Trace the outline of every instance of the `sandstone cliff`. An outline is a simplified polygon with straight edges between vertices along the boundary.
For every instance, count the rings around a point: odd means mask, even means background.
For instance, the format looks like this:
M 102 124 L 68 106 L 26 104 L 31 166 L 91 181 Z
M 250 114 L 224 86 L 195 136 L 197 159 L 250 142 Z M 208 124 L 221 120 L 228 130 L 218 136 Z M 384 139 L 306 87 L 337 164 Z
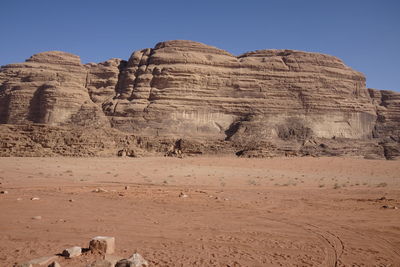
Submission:
M 386 158 L 390 159 L 394 159 L 400 156 L 400 94 L 392 91 L 383 90 L 369 89 L 372 100 L 376 107 L 377 119 L 375 124 L 373 133 L 373 137 L 379 140 L 384 149 L 384 153 Z
M 41 123 L 49 125 L 88 125 L 107 126 L 109 123 L 99 106 L 94 104 L 90 99 L 86 85 L 88 74 L 87 68 L 82 65 L 78 56 L 62 52 L 46 52 L 37 54 L 26 60 L 26 63 L 13 64 L 2 67 L 0 73 L 1 90 L 0 91 L 0 101 L 1 105 L 0 114 L 0 122 L 8 124 Z
M 221 152 L 234 153 L 245 156 L 304 155 L 342 155 L 395 158 L 399 157 L 400 107 L 400 93 L 366 89 L 364 76 L 333 56 L 290 50 L 262 50 L 246 53 L 236 57 L 223 50 L 192 41 L 170 41 L 158 43 L 154 48 L 134 52 L 128 60 L 112 59 L 102 63 L 82 65 L 78 56 L 62 52 L 45 52 L 33 56 L 25 62 L 3 66 L 0 70 L 0 124 L 41 124 L 70 130 L 87 132 L 99 130 L 123 134 L 155 140 L 138 146 L 144 150 L 157 146 L 156 151 L 185 151 L 193 153 Z M 110 144 L 108 155 L 115 155 L 117 148 Z M 88 153 L 76 152 L 77 155 Z

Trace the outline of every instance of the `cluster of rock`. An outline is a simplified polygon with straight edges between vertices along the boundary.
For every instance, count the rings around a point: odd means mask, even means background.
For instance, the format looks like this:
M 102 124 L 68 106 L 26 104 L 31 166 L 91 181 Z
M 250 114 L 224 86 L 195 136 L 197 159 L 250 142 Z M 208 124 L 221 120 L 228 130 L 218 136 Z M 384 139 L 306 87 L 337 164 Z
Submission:
M 40 266 L 57 267 L 61 267 L 60 263 L 57 261 L 58 257 L 63 257 L 67 259 L 75 258 L 80 256 L 84 253 L 89 253 L 102 256 L 102 259 L 99 259 L 87 265 L 87 267 L 145 267 L 149 265 L 147 261 L 139 254 L 135 252 L 130 258 L 124 258 L 112 255 L 115 251 L 115 237 L 98 236 L 89 241 L 89 249 L 84 249 L 78 246 L 71 247 L 63 250 L 61 254 L 38 258 L 27 262 L 15 265 L 17 267 L 33 267 Z
M 76 155 L 80 156 L 101 155 L 137 155 L 136 150 L 159 152 L 171 155 L 210 153 L 234 153 L 243 156 L 308 155 L 344 155 L 394 159 L 400 156 L 400 93 L 370 89 L 366 88 L 364 75 L 352 69 L 333 56 L 289 50 L 261 50 L 234 56 L 223 50 L 192 41 L 170 41 L 158 43 L 153 49 L 146 49 L 134 52 L 128 61 L 112 59 L 102 63 L 81 64 L 78 56 L 62 52 L 47 52 L 34 55 L 25 62 L 3 66 L 0 70 L 0 123 L 4 124 L 0 129 L 0 135 L 6 137 L 0 145 L 0 154 L 24 154 L 24 148 L 18 144 L 33 143 L 32 151 L 47 150 L 49 155 Z M 79 149 L 69 149 L 77 143 L 68 141 L 69 137 L 77 140 Z M 118 139 L 131 139 L 129 144 L 121 145 Z M 15 133 L 19 136 L 17 140 L 6 132 Z M 95 134 L 95 138 L 82 138 L 86 135 Z M 61 136 L 68 132 L 66 139 Z

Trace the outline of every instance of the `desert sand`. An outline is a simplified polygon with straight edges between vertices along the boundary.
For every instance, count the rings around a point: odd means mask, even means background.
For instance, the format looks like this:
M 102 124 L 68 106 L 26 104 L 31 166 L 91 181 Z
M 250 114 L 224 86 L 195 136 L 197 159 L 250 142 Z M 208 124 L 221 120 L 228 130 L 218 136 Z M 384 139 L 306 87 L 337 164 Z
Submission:
M 138 252 L 153 266 L 400 266 L 400 209 L 394 209 L 400 206 L 400 165 L 398 161 L 371 160 L 348 158 L 291 158 L 249 159 L 229 157 L 201 157 L 173 158 L 156 157 L 152 158 L 0 158 L 0 190 L 9 192 L 0 196 L 0 266 L 9 266 L 41 257 L 59 253 L 67 247 L 76 246 L 87 247 L 90 238 L 100 235 L 116 237 L 116 254 L 122 258 Z M 58 258 L 61 266 L 86 266 L 101 256 L 88 253 L 73 259 Z

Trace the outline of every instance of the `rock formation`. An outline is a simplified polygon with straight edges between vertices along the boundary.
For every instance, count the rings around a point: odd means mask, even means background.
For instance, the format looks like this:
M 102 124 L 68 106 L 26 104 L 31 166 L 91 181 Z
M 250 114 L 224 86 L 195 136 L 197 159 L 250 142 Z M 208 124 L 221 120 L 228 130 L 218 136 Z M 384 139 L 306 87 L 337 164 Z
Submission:
M 12 127 L 20 129 L 22 125 L 33 124 L 34 132 L 47 131 L 98 132 L 107 132 L 103 137 L 113 137 L 107 153 L 95 153 L 97 144 L 85 145 L 85 141 L 81 142 L 81 151 L 76 155 L 116 155 L 122 140 L 135 139 L 134 146 L 146 151 L 150 150 L 172 153 L 234 153 L 244 156 L 304 155 L 348 155 L 396 159 L 400 154 L 400 93 L 366 89 L 364 75 L 353 70 L 336 57 L 320 54 L 289 50 L 262 50 L 246 53 L 236 57 L 223 50 L 192 41 L 169 41 L 159 43 L 152 49 L 146 49 L 134 52 L 128 61 L 112 59 L 102 63 L 81 64 L 79 57 L 63 52 L 47 52 L 34 55 L 25 62 L 3 66 L 0 70 L 0 123 L 19 126 L 3 126 L 3 136 Z M 52 153 L 64 155 L 56 145 L 66 143 L 59 138 L 48 148 Z M 3 144 L 3 156 L 11 151 L 5 149 L 10 143 Z M 110 142 L 99 138 L 96 142 L 106 143 Z M 35 124 L 42 124 L 40 131 Z
M 380 144 L 384 147 L 384 154 L 386 158 L 390 159 L 394 159 L 400 156 L 400 94 L 392 91 L 382 90 L 368 89 L 373 102 L 376 107 L 377 120 L 376 121 L 373 132 L 373 137 L 380 140 Z
M 25 63 L 13 64 L 2 67 L 0 73 L 0 81 L 1 85 L 0 100 L 1 105 L 0 114 L 0 123 L 13 124 L 38 123 L 50 125 L 90 125 L 107 126 L 109 123 L 99 106 L 93 103 L 90 98 L 86 86 L 88 75 L 87 67 L 82 65 L 78 56 L 62 52 L 47 52 L 37 54 L 28 59 Z

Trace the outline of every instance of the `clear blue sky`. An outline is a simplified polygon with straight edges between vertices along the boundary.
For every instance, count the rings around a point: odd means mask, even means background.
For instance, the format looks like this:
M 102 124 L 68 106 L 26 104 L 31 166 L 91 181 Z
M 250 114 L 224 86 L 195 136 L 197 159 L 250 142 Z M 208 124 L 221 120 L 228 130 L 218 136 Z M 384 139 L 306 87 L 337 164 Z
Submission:
M 131 53 L 135 50 L 154 46 L 159 41 L 181 39 L 198 41 L 224 49 L 236 55 L 256 49 L 284 48 L 325 53 L 340 57 L 346 64 L 367 75 L 367 87 L 400 91 L 400 0 L 283 0 L 279 1 L 257 0 L 200 0 L 196 1 L 158 0 L 145 1 L 101 0 L 0 0 L 0 24 L 1 28 L 0 55 L 0 65 L 22 61 L 35 53 L 51 50 L 61 50 L 79 55 L 84 63 L 103 61 L 113 57 L 128 59 Z

